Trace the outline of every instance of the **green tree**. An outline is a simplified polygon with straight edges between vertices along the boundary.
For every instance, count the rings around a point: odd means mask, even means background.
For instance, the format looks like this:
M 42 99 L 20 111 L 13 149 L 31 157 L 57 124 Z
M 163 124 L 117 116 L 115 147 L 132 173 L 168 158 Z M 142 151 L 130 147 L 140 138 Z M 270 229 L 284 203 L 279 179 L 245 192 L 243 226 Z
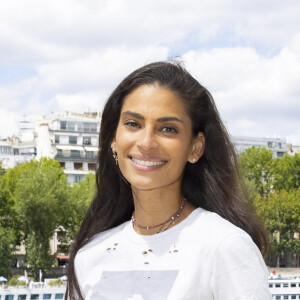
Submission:
M 296 153 L 294 156 L 286 155 L 282 158 L 278 158 L 274 159 L 272 168 L 273 178 L 273 188 L 276 190 L 284 190 L 288 191 L 299 188 L 300 184 L 300 154 Z
M 17 245 L 19 245 L 21 241 L 20 226 L 20 219 L 18 215 L 15 210 L 15 200 L 13 194 L 14 187 L 15 177 L 18 171 L 17 169 L 10 169 L 4 175 L 0 176 L 0 274 L 7 274 L 9 273 L 12 261 L 12 255 Z
M 95 174 L 88 174 L 85 179 L 73 185 L 71 189 L 70 197 L 70 201 L 71 211 L 69 215 L 68 222 L 68 227 L 70 236 L 73 237 L 79 228 L 82 221 L 93 198 L 95 194 Z
M 4 175 L 5 174 L 5 170 L 2 166 L 2 161 L 0 161 L 0 176 Z
M 38 161 L 31 161 L 20 166 L 20 170 L 15 185 L 14 195 L 15 199 L 15 208 L 20 217 L 21 223 L 21 229 L 24 235 L 28 264 L 37 279 L 39 270 L 47 271 L 51 267 L 54 257 L 50 255 L 50 246 L 49 241 L 57 227 L 62 224 L 67 214 L 68 204 L 69 186 L 65 174 L 57 161 L 51 159 L 43 158 Z
M 9 274 L 12 262 L 12 254 L 14 250 L 14 234 L 12 230 L 8 228 L 5 228 L 0 225 L 0 274 L 6 276 Z
M 262 197 L 258 195 L 255 200 L 255 204 L 258 213 L 264 221 L 265 226 L 270 235 L 271 247 L 271 251 L 278 256 L 284 252 L 288 252 L 299 258 L 300 250 L 299 236 L 300 228 L 300 188 L 288 192 L 284 190 L 270 193 L 267 197 Z
M 251 182 L 255 184 L 256 190 L 259 195 L 263 197 L 269 193 L 272 188 L 273 178 L 272 173 L 273 155 L 272 151 L 262 147 L 257 148 L 253 147 L 245 150 L 240 156 L 239 161 L 243 175 L 246 181 Z

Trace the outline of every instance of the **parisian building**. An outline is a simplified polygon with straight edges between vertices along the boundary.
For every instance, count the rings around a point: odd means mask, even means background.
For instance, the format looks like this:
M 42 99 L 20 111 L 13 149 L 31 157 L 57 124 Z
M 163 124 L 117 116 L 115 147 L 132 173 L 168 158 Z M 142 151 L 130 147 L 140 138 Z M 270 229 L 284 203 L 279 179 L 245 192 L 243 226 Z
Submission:
M 287 143 L 285 138 L 279 137 L 270 138 L 268 137 L 248 137 L 236 136 L 232 136 L 231 139 L 234 146 L 238 155 L 247 149 L 253 147 L 264 147 L 272 151 L 274 157 L 282 157 L 286 154 L 288 153 Z
M 48 157 L 53 158 L 58 161 L 63 168 L 70 184 L 76 183 L 84 178 L 88 173 L 95 172 L 97 165 L 98 143 L 98 138 L 101 118 L 99 113 L 84 113 L 82 114 L 65 112 L 67 113 L 54 114 L 37 120 L 36 128 L 38 137 L 37 142 L 37 159 L 44 157 Z
M 89 173 L 94 173 L 97 166 L 98 144 L 98 138 L 101 118 L 100 113 L 89 112 L 85 113 L 74 113 L 67 112 L 63 113 L 55 113 L 40 118 L 36 120 L 35 125 L 28 126 L 28 122 L 24 121 L 21 125 L 19 135 L 0 140 L 0 160 L 4 169 L 12 168 L 32 159 L 39 159 L 43 157 L 47 157 L 52 158 L 58 161 L 67 176 L 68 182 L 72 184 L 82 180 Z

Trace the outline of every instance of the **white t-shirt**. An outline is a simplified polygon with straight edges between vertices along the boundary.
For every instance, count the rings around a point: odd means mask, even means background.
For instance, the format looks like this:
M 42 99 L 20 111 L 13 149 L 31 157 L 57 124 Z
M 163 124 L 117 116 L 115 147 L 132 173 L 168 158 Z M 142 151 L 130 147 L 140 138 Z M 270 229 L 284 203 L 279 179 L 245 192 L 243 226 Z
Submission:
M 185 299 L 192 300 L 196 299 L 207 300 L 267 300 L 271 298 L 268 286 L 268 272 L 260 252 L 248 234 L 216 214 L 197 208 L 182 222 L 164 232 L 152 235 L 140 235 L 135 232 L 130 221 L 124 223 L 117 227 L 98 234 L 84 247 L 78 251 L 75 260 L 75 271 L 82 292 L 85 299 L 116 300 L 179 300 Z

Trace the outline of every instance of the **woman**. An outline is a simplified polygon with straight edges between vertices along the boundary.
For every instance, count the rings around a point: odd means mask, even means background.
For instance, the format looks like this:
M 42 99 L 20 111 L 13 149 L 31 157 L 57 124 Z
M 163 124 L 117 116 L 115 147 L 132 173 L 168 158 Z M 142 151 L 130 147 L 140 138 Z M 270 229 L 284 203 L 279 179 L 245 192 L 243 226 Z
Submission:
M 267 270 L 261 255 L 267 248 L 267 241 L 262 229 L 246 203 L 234 151 L 210 93 L 177 63 L 157 62 L 145 66 L 135 71 L 122 81 L 109 98 L 103 111 L 99 141 L 99 167 L 97 173 L 97 192 L 78 233 L 70 259 L 68 297 L 74 299 L 223 299 L 265 300 L 270 298 L 267 283 Z

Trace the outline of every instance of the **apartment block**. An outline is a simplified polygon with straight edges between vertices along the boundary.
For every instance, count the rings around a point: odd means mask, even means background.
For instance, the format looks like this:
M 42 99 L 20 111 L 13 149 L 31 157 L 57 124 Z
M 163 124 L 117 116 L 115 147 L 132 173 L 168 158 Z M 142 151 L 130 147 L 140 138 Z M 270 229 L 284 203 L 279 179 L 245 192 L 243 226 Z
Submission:
M 266 137 L 250 137 L 232 136 L 231 139 L 234 146 L 238 155 L 247 149 L 253 147 L 251 146 L 258 147 L 264 147 L 272 151 L 274 157 L 282 157 L 289 152 L 288 151 L 288 150 L 285 138 L 277 137 L 272 138 Z
M 38 135 L 37 146 L 37 159 L 44 157 L 48 157 L 56 159 L 64 169 L 64 171 L 67 175 L 69 183 L 72 184 L 84 179 L 85 175 L 91 172 L 95 172 L 97 165 L 98 143 L 98 138 L 101 118 L 99 113 L 84 113 L 82 114 L 65 112 L 67 113 L 54 114 L 37 120 L 36 130 Z

